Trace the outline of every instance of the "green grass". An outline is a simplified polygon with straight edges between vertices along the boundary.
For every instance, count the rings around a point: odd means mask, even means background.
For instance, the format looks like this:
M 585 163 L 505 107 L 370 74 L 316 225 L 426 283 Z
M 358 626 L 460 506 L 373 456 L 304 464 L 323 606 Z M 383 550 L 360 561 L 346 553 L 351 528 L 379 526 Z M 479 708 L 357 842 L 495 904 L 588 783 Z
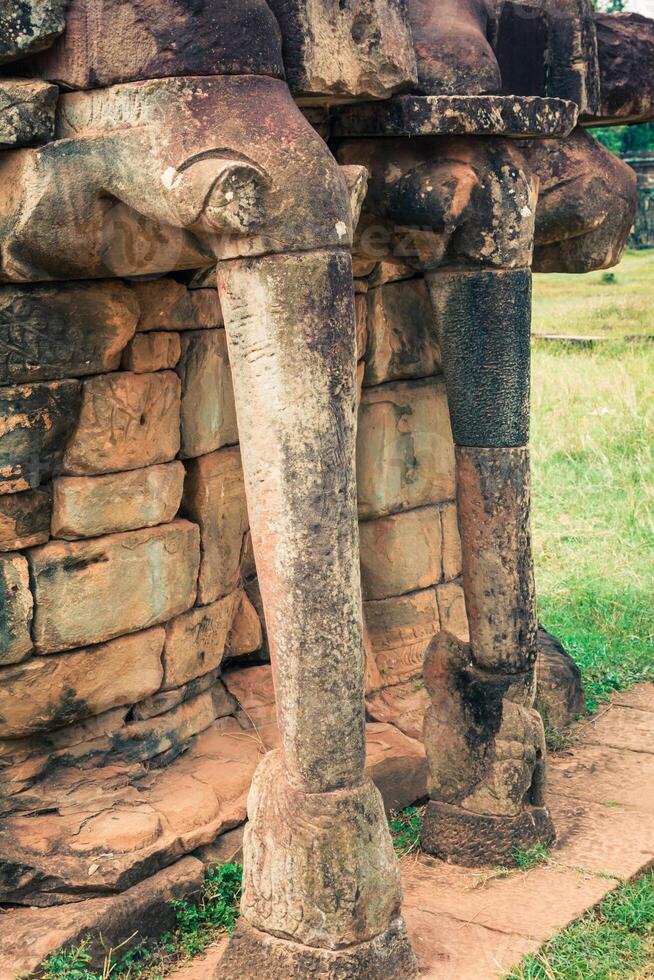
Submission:
M 620 265 L 609 273 L 599 272 L 581 276 L 566 274 L 536 275 L 534 285 L 534 310 L 533 329 L 535 333 L 593 336 L 617 339 L 633 335 L 654 335 L 654 318 L 652 303 L 654 292 L 654 250 L 629 251 Z
M 538 953 L 526 957 L 520 965 L 508 975 L 507 980 L 635 980 L 654 976 L 654 874 L 649 874 L 636 883 L 625 885 L 610 894 L 599 906 L 543 946 Z
M 108 951 L 102 971 L 93 970 L 90 952 L 92 937 L 87 937 L 77 946 L 55 952 L 44 962 L 39 980 L 138 980 L 161 980 L 184 961 L 200 954 L 222 933 L 231 934 L 238 916 L 242 879 L 242 867 L 239 863 L 208 867 L 205 876 L 204 888 L 198 902 L 178 901 L 171 903 L 176 915 L 176 928 L 157 942 L 150 944 L 136 944 L 125 950 Z
M 389 818 L 389 826 L 396 855 L 400 860 L 408 854 L 420 850 L 422 822 L 424 813 L 424 806 L 411 806 L 401 811 L 393 811 Z
M 654 616 L 652 600 L 654 577 L 654 402 L 654 344 L 613 342 L 588 349 L 542 343 L 535 344 L 533 362 L 533 425 L 532 434 L 534 547 L 540 620 L 565 644 L 582 668 L 591 710 L 613 690 L 654 676 Z M 574 306 L 576 292 L 587 289 L 579 278 L 575 287 L 568 284 L 569 302 Z M 654 311 L 654 274 L 647 308 Z M 618 323 L 611 323 L 611 331 L 618 332 Z

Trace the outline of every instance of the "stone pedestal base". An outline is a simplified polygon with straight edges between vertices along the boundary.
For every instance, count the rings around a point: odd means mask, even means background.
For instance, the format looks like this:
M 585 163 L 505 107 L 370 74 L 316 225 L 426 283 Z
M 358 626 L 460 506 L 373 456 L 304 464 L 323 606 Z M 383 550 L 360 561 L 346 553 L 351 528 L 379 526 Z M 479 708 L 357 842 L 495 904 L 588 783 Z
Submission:
M 555 840 L 556 833 L 547 807 L 528 807 L 516 816 L 489 816 L 473 814 L 458 807 L 430 800 L 425 813 L 421 837 L 424 851 L 450 863 L 471 867 L 479 867 L 500 865 L 509 866 L 515 864 L 515 851 L 528 849 L 539 843 L 550 844 Z
M 215 980 L 244 980 L 251 977 L 260 980 L 307 980 L 314 978 L 321 980 L 410 980 L 418 976 L 417 965 L 410 944 L 403 919 L 397 917 L 384 933 L 370 941 L 337 950 L 329 950 L 304 946 L 260 931 L 241 919 L 215 974 Z

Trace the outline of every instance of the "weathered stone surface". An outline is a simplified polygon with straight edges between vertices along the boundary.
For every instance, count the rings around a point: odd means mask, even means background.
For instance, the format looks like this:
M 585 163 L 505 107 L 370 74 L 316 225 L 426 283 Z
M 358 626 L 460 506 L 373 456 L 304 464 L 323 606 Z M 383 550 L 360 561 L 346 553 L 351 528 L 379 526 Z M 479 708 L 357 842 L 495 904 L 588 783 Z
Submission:
M 469 642 L 469 628 L 466 610 L 464 592 L 461 585 L 454 583 L 447 583 L 439 586 L 436 590 L 441 628 L 465 642 Z
M 388 381 L 428 377 L 441 372 L 441 356 L 435 321 L 428 289 L 423 278 L 386 284 L 370 291 L 368 295 L 368 342 L 365 354 L 365 385 L 376 385 Z
M 284 40 L 284 61 L 288 79 L 295 96 L 343 98 L 382 98 L 411 87 L 415 80 L 415 58 L 404 4 L 391 0 L 349 0 L 348 5 L 332 0 L 316 5 L 309 0 L 268 0 L 280 24 Z
M 43 960 L 60 948 L 77 946 L 82 939 L 92 937 L 89 949 L 92 967 L 103 968 L 108 948 L 125 948 L 122 944 L 131 939 L 135 942 L 157 938 L 174 927 L 176 919 L 173 901 L 194 901 L 202 886 L 205 871 L 202 863 L 193 857 L 186 857 L 118 895 L 87 900 L 77 903 L 74 915 L 68 907 L 14 910 L 10 920 L 4 915 L 0 928 L 0 973 L 7 976 L 22 975 L 26 976 L 36 973 Z
M 376 692 L 366 697 L 366 707 L 367 715 L 376 721 L 392 724 L 408 737 L 422 741 L 425 714 L 429 704 L 429 698 L 423 682 L 418 679 L 414 679 Z
M 0 551 L 12 551 L 45 543 L 50 535 L 51 505 L 51 495 L 48 487 L 40 490 L 26 491 L 14 494 L 0 494 Z
M 381 599 L 423 589 L 440 581 L 442 560 L 441 545 L 441 529 L 438 509 L 431 507 L 424 507 L 419 509 L 363 523 L 360 527 L 362 585 L 364 599 Z
M 287 782 L 280 752 L 270 753 L 257 769 L 248 801 L 249 822 L 245 832 L 244 855 L 243 910 L 249 924 L 293 939 L 298 943 L 330 949 L 368 941 L 384 931 L 388 923 L 399 913 L 401 898 L 398 868 L 386 823 L 381 796 L 369 779 L 362 786 L 318 794 L 305 794 Z M 331 900 L 325 907 L 325 885 L 328 881 Z
M 537 654 L 536 669 L 537 685 L 535 706 L 541 715 L 546 727 L 562 731 L 587 710 L 581 673 L 577 665 L 558 640 L 544 629 L 539 627 L 537 639 Z
M 162 622 L 187 610 L 194 603 L 199 562 L 199 533 L 196 526 L 186 521 L 176 521 L 171 524 L 72 543 L 53 541 L 30 552 L 29 559 L 36 604 L 34 635 L 37 651 L 47 653 L 102 641 Z
M 182 462 L 177 461 L 130 471 L 93 477 L 59 477 L 53 483 L 52 516 L 52 533 L 54 537 L 72 540 L 147 527 L 172 521 L 178 512 L 182 496 L 185 472 Z
M 595 18 L 599 56 L 601 103 L 598 114 L 591 113 L 593 126 L 609 122 L 640 122 L 650 120 L 654 117 L 654 23 L 651 18 L 628 12 L 608 15 L 597 14 Z
M 528 268 L 497 271 L 446 272 L 429 274 L 428 279 L 440 340 L 454 440 L 458 446 L 522 446 L 528 442 L 529 424 L 529 385 L 531 306 L 531 277 Z
M 75 428 L 80 413 L 81 385 L 78 381 L 56 381 L 49 383 L 0 388 L 0 493 L 12 493 L 36 487 L 60 469 L 68 440 Z
M 425 380 L 389 384 L 363 391 L 359 415 L 357 446 L 357 488 L 360 518 L 365 520 L 450 499 L 455 496 L 455 460 L 445 387 L 442 381 Z
M 13 61 L 30 53 L 48 47 L 64 30 L 66 22 L 65 17 L 68 0 L 5 0 L 0 13 L 0 64 Z
M 535 589 L 530 530 L 530 485 L 529 453 L 527 449 L 478 449 L 457 447 L 458 510 L 463 556 L 463 575 L 472 651 L 476 663 L 485 669 L 506 672 L 519 672 L 532 668 L 536 657 L 536 631 Z
M 422 674 L 424 656 L 428 646 L 440 627 L 439 615 L 434 588 L 403 596 L 373 601 L 364 602 L 364 615 L 375 662 L 384 685 L 393 685 L 409 678 L 415 678 Z
M 106 87 L 117 83 L 140 79 L 177 76 L 247 74 L 284 76 L 279 28 L 265 0 L 241 0 L 236 8 L 227 0 L 217 0 L 199 7 L 180 6 L 172 0 L 166 0 L 155 9 L 147 0 L 72 0 L 69 7 L 65 37 L 35 61 L 35 70 L 43 77 L 63 82 L 70 88 Z
M 5 384 L 59 379 L 113 371 L 119 367 L 121 352 L 134 334 L 137 320 L 137 303 L 127 286 L 116 281 L 98 283 L 60 283 L 56 285 L 0 286 L 0 383 Z
M 458 135 L 501 136 L 523 138 L 566 137 L 575 126 L 578 114 L 577 106 L 573 103 L 554 98 L 489 95 L 466 96 L 456 95 L 436 95 L 432 96 L 398 96 L 389 101 L 344 107 L 335 111 L 333 135 L 342 137 Z
M 147 333 L 139 333 L 131 341 L 123 353 L 122 362 L 123 369 L 137 373 L 145 373 L 175 368 L 181 356 L 181 347 L 179 334 L 172 332 L 154 331 Z
M 417 62 L 419 90 L 425 94 L 440 95 L 471 95 L 500 92 L 502 83 L 498 63 L 488 40 L 489 26 L 488 8 L 485 0 L 442 0 L 437 6 L 428 0 L 409 0 L 408 9 Z
M 82 405 L 78 426 L 67 447 L 64 459 L 64 473 L 72 475 L 90 475 L 138 468 L 174 459 L 179 449 L 180 383 L 173 371 L 141 375 L 123 372 L 95 377 L 84 382 Z
M 242 980 L 249 971 L 261 980 L 277 980 L 280 976 L 288 980 L 303 980 L 311 976 L 332 980 L 339 980 L 344 977 L 364 977 L 368 980 L 412 980 L 419 975 L 403 919 L 398 918 L 380 935 L 369 941 L 335 951 L 307 946 L 271 935 L 254 928 L 245 920 L 240 920 L 214 975 L 214 980 Z
M 462 572 L 462 549 L 458 523 L 458 516 L 456 504 L 451 504 L 440 510 L 442 534 L 443 574 L 444 581 L 448 581 L 458 578 Z
M 200 526 L 202 556 L 198 589 L 198 602 L 206 604 L 234 590 L 239 582 L 241 557 L 243 552 L 244 538 L 248 528 L 248 518 L 240 453 L 237 448 L 230 448 L 188 461 L 186 465 L 187 473 L 182 504 L 183 512 Z
M 356 293 L 355 298 L 356 338 L 356 351 L 357 361 L 359 361 L 365 356 L 368 340 L 368 302 L 365 293 Z
M 263 644 L 263 637 L 262 624 L 256 609 L 250 600 L 246 592 L 242 592 L 240 602 L 237 608 L 227 642 L 227 656 L 236 657 L 259 651 Z
M 180 331 L 218 328 L 224 324 L 217 289 L 189 290 L 182 284 L 168 278 L 162 278 L 155 281 L 132 283 L 131 287 L 137 299 L 139 309 L 138 332 L 159 331 Z
M 234 592 L 213 604 L 194 609 L 172 620 L 167 624 L 164 657 L 164 688 L 175 688 L 219 667 L 225 654 L 227 639 L 242 598 L 241 592 Z
M 55 124 L 55 111 L 59 92 L 56 86 L 37 81 L 28 81 L 20 79 L 0 80 L 0 149 L 33 145 L 46 142 L 53 137 Z
M 190 331 L 181 336 L 181 356 L 177 370 L 182 384 L 181 409 L 181 456 L 185 458 L 201 456 L 238 441 L 238 433 L 225 330 L 209 331 Z
M 0 557 L 0 664 L 13 664 L 25 658 L 31 651 L 33 646 L 30 629 L 32 620 L 33 600 L 30 589 L 28 568 L 26 559 L 20 555 L 9 554 Z
M 131 717 L 135 722 L 152 719 L 168 713 L 182 704 L 211 689 L 215 706 L 221 696 L 225 703 L 223 711 L 219 712 L 217 716 L 228 715 L 234 711 L 235 705 L 220 680 L 220 669 L 218 668 L 179 687 L 160 691 L 140 702 L 131 709 Z
M 32 658 L 26 663 L 2 669 L 0 691 L 0 737 L 15 738 L 68 724 L 121 705 L 133 703 L 154 693 L 159 687 L 162 677 L 161 655 L 165 634 L 161 627 L 118 638 L 106 644 L 56 656 Z

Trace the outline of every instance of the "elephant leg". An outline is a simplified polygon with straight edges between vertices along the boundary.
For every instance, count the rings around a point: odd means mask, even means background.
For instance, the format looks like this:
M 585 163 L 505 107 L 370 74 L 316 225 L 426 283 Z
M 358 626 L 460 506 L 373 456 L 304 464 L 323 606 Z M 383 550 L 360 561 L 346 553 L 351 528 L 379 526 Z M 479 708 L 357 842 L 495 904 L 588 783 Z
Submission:
M 456 451 L 458 516 L 462 542 L 464 592 L 470 628 L 469 646 L 444 633 L 435 638 L 427 655 L 425 678 L 432 700 L 425 723 L 425 739 L 431 774 L 430 799 L 422 836 L 424 848 L 448 860 L 471 865 L 510 863 L 516 851 L 553 838 L 553 827 L 544 801 L 545 749 L 542 721 L 533 707 L 537 625 L 529 517 L 530 479 L 528 450 L 531 298 L 531 274 L 528 268 L 430 273 L 427 277 L 439 332 Z
M 253 780 L 244 848 L 244 881 L 241 920 L 220 967 L 220 978 L 338 977 L 403 978 L 415 976 L 415 964 L 402 918 L 399 875 L 380 795 L 365 773 L 363 664 L 355 469 L 355 337 L 351 258 L 345 250 L 327 249 L 221 262 L 218 275 L 232 367 L 251 529 L 270 642 L 282 745 L 263 760 Z

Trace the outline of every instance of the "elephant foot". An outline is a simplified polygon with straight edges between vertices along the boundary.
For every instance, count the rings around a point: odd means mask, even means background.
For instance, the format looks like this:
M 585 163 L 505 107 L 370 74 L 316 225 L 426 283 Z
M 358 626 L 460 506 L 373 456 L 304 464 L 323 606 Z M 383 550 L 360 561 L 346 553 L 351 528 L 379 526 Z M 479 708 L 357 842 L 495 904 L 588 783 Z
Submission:
M 259 980 L 306 980 L 313 977 L 323 980 L 359 980 L 364 977 L 368 980 L 411 980 L 419 975 L 403 919 L 398 916 L 384 932 L 370 941 L 337 950 L 329 950 L 306 946 L 262 932 L 245 921 L 239 923 L 215 974 L 215 980 L 241 980 L 245 977 L 255 977 Z
M 456 806 L 432 800 L 428 803 L 423 822 L 421 838 L 423 850 L 449 863 L 472 867 L 480 867 L 496 865 L 509 866 L 516 864 L 516 852 L 533 848 L 536 844 L 549 845 L 555 841 L 556 834 L 548 809 L 544 806 L 527 806 L 515 816 L 491 816 L 472 813 Z

